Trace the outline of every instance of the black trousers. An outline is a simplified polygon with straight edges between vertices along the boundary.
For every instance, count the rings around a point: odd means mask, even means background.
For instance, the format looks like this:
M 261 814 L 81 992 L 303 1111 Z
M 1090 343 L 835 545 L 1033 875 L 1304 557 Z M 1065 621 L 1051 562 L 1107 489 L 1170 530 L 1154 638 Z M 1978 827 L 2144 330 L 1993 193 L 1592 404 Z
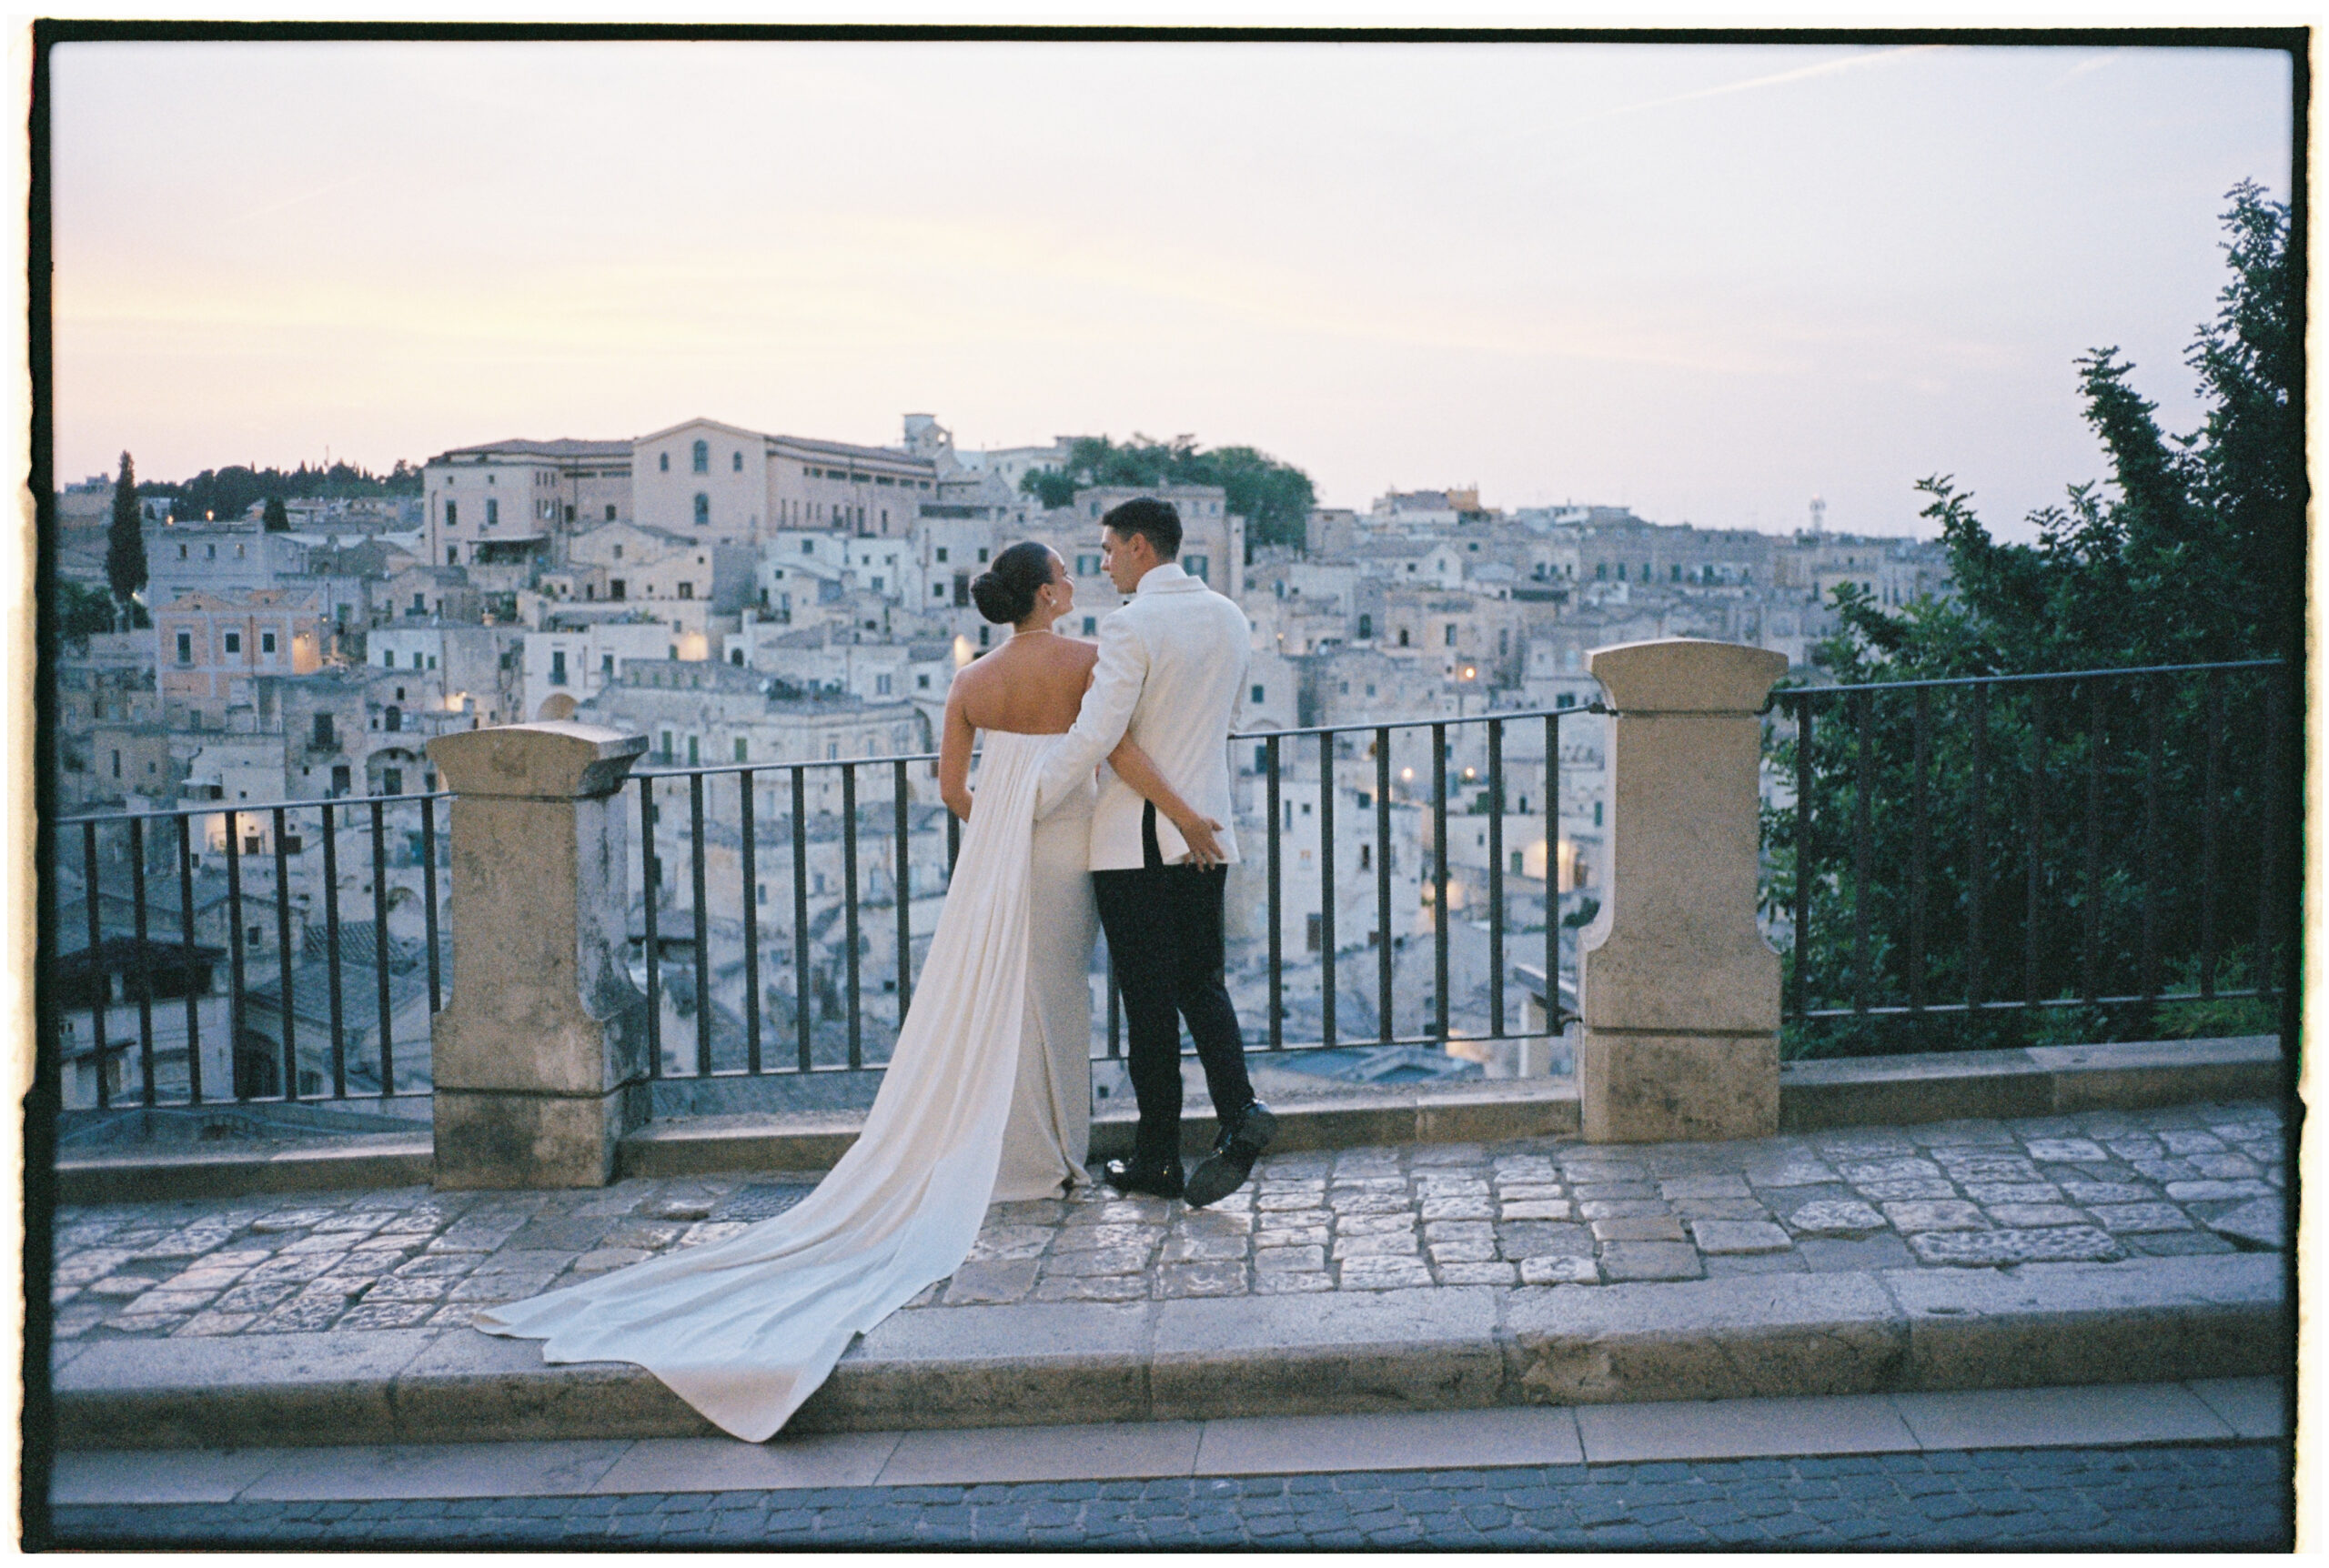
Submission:
M 1161 1163 L 1178 1157 L 1183 1091 L 1180 1065 L 1180 1022 L 1186 1020 L 1217 1115 L 1233 1116 L 1255 1100 L 1245 1069 L 1241 1030 L 1225 987 L 1223 926 L 1226 869 L 1164 864 L 1155 835 L 1154 807 L 1144 809 L 1144 868 L 1094 872 L 1093 879 L 1099 917 L 1107 939 L 1128 1026 L 1127 1066 L 1139 1112 L 1134 1157 L 1144 1164 Z

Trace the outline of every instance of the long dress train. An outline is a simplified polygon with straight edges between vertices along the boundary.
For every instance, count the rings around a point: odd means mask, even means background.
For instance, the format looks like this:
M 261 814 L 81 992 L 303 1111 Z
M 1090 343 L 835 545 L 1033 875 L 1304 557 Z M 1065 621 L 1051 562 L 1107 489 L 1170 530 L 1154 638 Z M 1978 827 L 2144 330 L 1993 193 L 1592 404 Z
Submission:
M 1036 777 L 1058 735 L 985 734 L 976 802 L 912 1000 L 862 1136 L 798 1205 L 728 1240 L 666 1254 L 580 1284 L 479 1312 L 474 1323 L 486 1332 L 542 1340 L 545 1362 L 625 1361 L 645 1367 L 722 1430 L 751 1442 L 771 1437 L 825 1379 L 852 1341 L 960 1265 L 974 1241 L 991 1197 L 1043 1196 L 1080 1177 L 1089 1100 L 1073 1094 L 1067 1043 L 1075 1002 L 1064 979 L 1079 895 L 1084 945 L 1072 965 L 1084 1023 L 1074 1054 L 1088 1053 L 1091 896 L 1083 855 L 1063 841 L 1088 829 L 1089 804 L 1033 822 Z M 1031 970 L 1031 913 L 1036 917 L 1043 973 Z

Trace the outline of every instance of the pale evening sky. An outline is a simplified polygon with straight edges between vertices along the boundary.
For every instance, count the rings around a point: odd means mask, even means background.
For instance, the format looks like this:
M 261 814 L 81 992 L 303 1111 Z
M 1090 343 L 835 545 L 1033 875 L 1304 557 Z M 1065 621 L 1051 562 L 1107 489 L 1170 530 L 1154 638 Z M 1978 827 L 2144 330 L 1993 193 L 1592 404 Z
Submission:
M 2102 467 L 2075 401 L 2073 357 L 2117 344 L 2173 429 L 2193 422 L 2185 347 L 2223 283 L 2216 216 L 2243 176 L 2287 195 L 2292 91 L 2284 55 L 2214 50 L 1386 44 L 791 43 L 69 44 L 53 54 L 57 472 L 66 481 L 109 468 L 126 447 L 149 478 L 333 455 L 378 467 L 497 437 L 632 437 L 700 413 L 756 429 L 888 444 L 907 410 L 934 412 L 967 447 L 1107 432 L 1252 444 L 1307 469 L 1326 504 L 1363 507 L 1382 489 L 1477 482 L 1488 505 L 1623 501 L 1656 521 L 1790 528 L 1821 493 L 1831 528 L 1921 533 L 1914 479 L 1951 471 L 2001 532 Z

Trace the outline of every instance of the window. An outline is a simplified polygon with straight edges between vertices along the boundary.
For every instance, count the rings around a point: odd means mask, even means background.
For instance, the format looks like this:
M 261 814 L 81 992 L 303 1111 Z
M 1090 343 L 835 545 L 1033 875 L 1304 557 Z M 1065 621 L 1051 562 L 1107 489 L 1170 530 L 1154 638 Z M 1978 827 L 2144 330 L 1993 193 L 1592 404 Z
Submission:
M 568 684 L 566 652 L 561 649 L 552 650 L 549 676 L 549 683 L 554 686 L 563 686 Z
M 1603 825 L 1604 802 L 1596 799 L 1593 808 L 1593 824 L 1598 827 Z
M 930 689 L 930 676 L 926 673 L 919 673 L 916 678 L 918 689 L 926 690 Z
M 814 556 L 814 540 L 804 538 L 801 543 L 801 553 L 804 556 Z
M 1357 627 L 1357 638 L 1362 640 L 1371 639 L 1375 634 L 1371 614 L 1363 613 L 1358 617 Z
M 1402 628 L 1398 631 L 1397 641 L 1399 647 L 1406 647 L 1410 645 L 1409 628 Z
M 424 668 L 424 656 L 420 650 L 415 649 L 412 655 L 412 668 L 417 670 Z
M 933 584 L 933 598 L 943 600 L 946 596 L 946 591 L 943 584 Z
M 611 680 L 615 674 L 615 663 L 613 654 L 602 655 L 601 672 L 603 679 Z
M 180 544 L 177 548 L 177 559 L 185 560 L 189 558 L 189 548 L 184 544 Z
M 1371 869 L 1372 866 L 1371 844 L 1364 841 L 1359 844 L 1358 869 L 1362 870 Z M 1361 795 L 1361 806 L 1368 805 L 1368 797 Z
M 118 779 L 122 776 L 121 753 L 118 749 L 111 750 L 111 772 L 113 778 Z
M 612 503 L 607 503 L 604 508 L 604 518 L 607 522 L 616 521 L 617 512 L 617 507 Z
M 688 737 L 687 750 L 688 764 L 696 766 L 700 761 L 700 737 L 691 734 Z
M 987 548 L 982 548 L 976 551 L 976 558 L 978 562 L 983 564 L 987 562 L 989 558 L 989 552 Z
M 348 764 L 341 764 L 333 766 L 331 773 L 331 793 L 335 798 L 348 794 L 351 786 L 351 771 Z
M 273 656 L 277 650 L 277 634 L 271 630 L 263 630 L 260 635 L 260 650 L 263 655 Z
M 765 906 L 768 901 L 766 883 L 755 883 L 755 900 L 758 905 Z
M 192 664 L 193 658 L 191 631 L 180 630 L 176 635 L 176 658 L 178 663 L 184 665 Z
M 217 560 L 217 548 L 216 543 L 206 545 L 206 560 Z
M 458 546 L 449 546 L 447 549 L 447 565 L 459 565 L 459 559 Z
M 228 631 L 224 634 L 223 640 L 224 651 L 229 655 L 237 655 L 242 649 L 239 631 Z
M 665 472 L 670 471 L 670 455 L 667 451 L 658 454 L 659 461 L 659 471 Z
M 614 601 L 624 601 L 627 597 L 627 579 L 614 578 L 610 580 L 610 598 Z
M 403 793 L 403 774 L 399 768 L 384 769 L 382 775 L 383 792 L 391 795 L 398 795 Z
M 708 473 L 708 443 L 702 439 L 697 439 L 691 445 L 691 470 L 696 473 Z
M 332 749 L 336 745 L 334 716 L 327 712 L 318 712 L 312 715 L 312 728 L 311 747 L 315 749 Z
M 693 520 L 697 527 L 708 526 L 711 518 L 710 503 L 707 494 L 700 492 L 693 497 Z
M 1564 709 L 1572 708 L 1575 704 L 1575 698 L 1573 693 L 1564 692 L 1558 694 L 1557 698 L 1557 708 Z
M 1088 636 L 1096 635 L 1096 617 L 1087 616 L 1083 618 L 1082 628 L 1084 635 Z
M 1251 701 L 1255 704 L 1263 704 L 1265 699 L 1264 685 L 1255 684 L 1251 689 Z
M 679 598 L 684 600 L 692 599 L 694 584 L 691 581 L 682 580 L 677 586 Z
M 667 729 L 660 732 L 660 759 L 666 762 L 672 759 L 674 737 L 672 731 Z
M 1306 915 L 1306 950 L 1314 953 L 1321 951 L 1322 933 L 1322 916 L 1316 912 Z
M 1512 875 L 1520 876 L 1525 874 L 1525 851 L 1514 850 L 1509 854 L 1509 870 Z
M 749 761 L 747 738 L 740 736 L 734 739 L 733 743 L 734 760 L 740 762 Z
M 394 705 L 386 708 L 383 717 L 383 729 L 388 732 L 401 732 L 401 709 Z M 390 793 L 400 792 L 397 789 L 391 788 Z
M 1185 558 L 1185 568 L 1188 574 L 1201 580 L 1209 580 L 1209 558 L 1204 555 L 1191 555 Z
M 1099 560 L 1097 556 L 1079 554 L 1075 558 L 1075 570 L 1078 575 L 1087 576 L 1094 574 L 1099 570 Z
M 940 564 L 945 564 L 949 558 L 948 548 L 944 547 L 937 547 L 933 555 L 935 561 Z M 1079 570 L 1083 569 L 1081 564 L 1085 558 L 1078 557 Z

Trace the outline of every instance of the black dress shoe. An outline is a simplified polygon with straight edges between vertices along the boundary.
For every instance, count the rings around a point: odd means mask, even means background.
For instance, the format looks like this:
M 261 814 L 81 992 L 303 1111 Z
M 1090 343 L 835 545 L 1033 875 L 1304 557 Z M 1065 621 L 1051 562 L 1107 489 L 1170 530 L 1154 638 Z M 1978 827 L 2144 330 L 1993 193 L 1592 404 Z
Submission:
M 1185 1186 L 1184 1199 L 1190 1208 L 1204 1208 L 1235 1191 L 1250 1176 L 1255 1162 L 1274 1137 L 1277 1126 L 1273 1113 L 1259 1101 L 1255 1101 L 1235 1121 L 1225 1125 L 1216 1143 L 1216 1151 L 1190 1175 Z
M 1123 1193 L 1144 1193 L 1170 1199 L 1183 1196 L 1185 1185 L 1183 1169 L 1177 1160 L 1167 1163 L 1153 1164 L 1111 1159 L 1104 1164 L 1103 1172 L 1107 1184 Z

